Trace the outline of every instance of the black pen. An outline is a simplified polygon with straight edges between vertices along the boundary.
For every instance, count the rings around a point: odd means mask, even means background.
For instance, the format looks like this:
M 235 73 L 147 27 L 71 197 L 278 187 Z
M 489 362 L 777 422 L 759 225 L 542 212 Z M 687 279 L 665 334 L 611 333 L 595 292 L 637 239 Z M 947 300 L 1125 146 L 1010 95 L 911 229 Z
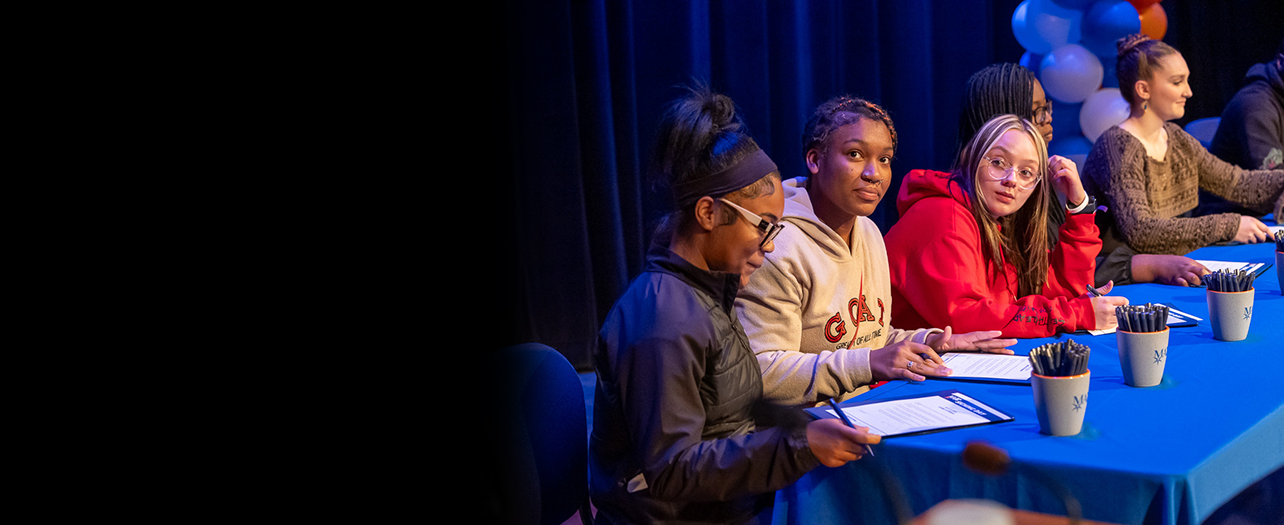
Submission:
M 854 425 L 834 400 L 833 398 L 829 398 L 827 401 L 847 427 L 855 429 Z M 872 457 L 875 457 L 871 447 L 867 444 L 862 444 L 868 454 Z
M 1097 297 L 1101 297 L 1104 295 L 1101 293 L 1096 289 L 1090 285 L 1085 285 L 1085 286 L 1087 290 L 1092 296 Z

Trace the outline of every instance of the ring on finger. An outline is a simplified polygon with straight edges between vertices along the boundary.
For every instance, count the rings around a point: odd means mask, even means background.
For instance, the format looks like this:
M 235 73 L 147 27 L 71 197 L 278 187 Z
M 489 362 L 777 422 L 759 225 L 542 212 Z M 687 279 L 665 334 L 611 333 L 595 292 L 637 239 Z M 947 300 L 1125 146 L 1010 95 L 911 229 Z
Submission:
M 906 368 L 908 369 L 912 369 L 915 363 L 913 361 L 909 361 L 911 362 L 908 362 Z

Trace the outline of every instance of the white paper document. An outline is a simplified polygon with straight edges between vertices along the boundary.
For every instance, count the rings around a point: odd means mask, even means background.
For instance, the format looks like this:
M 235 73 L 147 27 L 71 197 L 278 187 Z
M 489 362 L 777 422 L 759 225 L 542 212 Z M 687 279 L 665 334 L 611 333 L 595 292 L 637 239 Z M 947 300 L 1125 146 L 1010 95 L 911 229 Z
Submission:
M 941 356 L 947 367 L 954 371 L 948 378 L 957 379 L 969 378 L 982 379 L 993 379 L 1023 381 L 1029 381 L 1031 374 L 1032 366 L 1027 356 L 990 354 L 954 353 L 947 353 Z
M 1205 260 L 1197 260 L 1197 262 L 1205 266 L 1211 272 L 1221 270 L 1242 270 L 1248 273 L 1258 273 L 1267 263 L 1256 263 L 1236 262 Z
M 855 426 L 868 427 L 870 433 L 881 436 L 890 436 L 956 427 L 971 426 L 1007 420 L 1011 418 L 957 391 L 953 391 L 945 395 L 934 395 L 872 403 L 848 407 L 843 407 L 843 411 Z
M 1193 326 L 1194 322 L 1202 321 L 1203 319 L 1188 313 L 1176 309 L 1169 306 L 1169 313 L 1166 324 L 1168 326 Z M 1087 330 L 1088 333 L 1095 336 L 1100 335 L 1114 333 L 1117 328 L 1113 328 L 1098 330 Z

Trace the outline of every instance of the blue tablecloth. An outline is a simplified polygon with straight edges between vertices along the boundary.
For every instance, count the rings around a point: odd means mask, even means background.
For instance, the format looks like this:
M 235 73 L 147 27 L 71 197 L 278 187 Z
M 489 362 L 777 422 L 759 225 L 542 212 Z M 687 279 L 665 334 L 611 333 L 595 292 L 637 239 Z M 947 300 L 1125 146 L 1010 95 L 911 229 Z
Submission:
M 1115 335 L 1065 335 L 1055 338 L 1021 340 L 1013 349 L 1021 355 L 1040 345 L 1068 337 L 1091 347 L 1089 400 L 1082 433 L 1068 438 L 1040 435 L 1030 386 L 957 381 L 891 382 L 853 400 L 862 401 L 956 389 L 1017 417 L 1013 422 L 889 439 L 873 447 L 876 455 L 836 468 L 820 467 L 776 495 L 776 523 L 894 523 L 889 490 L 904 489 L 913 516 L 946 499 L 981 498 L 997 501 L 1014 508 L 1065 515 L 1065 509 L 1046 477 L 1066 487 L 1082 504 L 1084 518 L 1119 523 L 1198 524 L 1240 492 L 1284 465 L 1284 368 L 1277 357 L 1283 349 L 1284 299 L 1274 266 L 1256 280 L 1254 315 L 1246 341 L 1223 342 L 1213 339 L 1204 289 L 1145 284 L 1116 287 L 1112 294 L 1128 297 L 1131 303 L 1163 302 L 1204 319 L 1198 326 L 1172 329 L 1164 379 L 1158 387 L 1132 388 L 1123 383 Z M 964 467 L 961 454 L 967 442 L 981 440 L 1008 452 L 1013 464 L 1006 475 L 989 477 Z M 1274 263 L 1274 244 L 1207 247 L 1189 255 L 1195 259 Z M 881 481 L 880 472 L 892 473 L 891 484 Z

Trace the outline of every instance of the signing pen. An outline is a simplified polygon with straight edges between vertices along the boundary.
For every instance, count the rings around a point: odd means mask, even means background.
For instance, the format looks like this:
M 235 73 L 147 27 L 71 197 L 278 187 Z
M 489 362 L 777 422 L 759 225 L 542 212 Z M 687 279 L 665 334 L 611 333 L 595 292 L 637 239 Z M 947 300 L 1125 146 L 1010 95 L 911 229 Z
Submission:
M 1090 285 L 1085 285 L 1085 286 L 1087 290 L 1092 296 L 1097 297 L 1102 297 L 1103 295 L 1096 289 Z
M 850 420 L 834 400 L 832 397 L 828 401 L 830 405 L 841 419 L 845 425 L 851 428 L 855 428 L 854 424 Z M 868 454 L 872 457 L 874 457 L 874 453 L 871 447 L 867 444 L 862 444 Z

